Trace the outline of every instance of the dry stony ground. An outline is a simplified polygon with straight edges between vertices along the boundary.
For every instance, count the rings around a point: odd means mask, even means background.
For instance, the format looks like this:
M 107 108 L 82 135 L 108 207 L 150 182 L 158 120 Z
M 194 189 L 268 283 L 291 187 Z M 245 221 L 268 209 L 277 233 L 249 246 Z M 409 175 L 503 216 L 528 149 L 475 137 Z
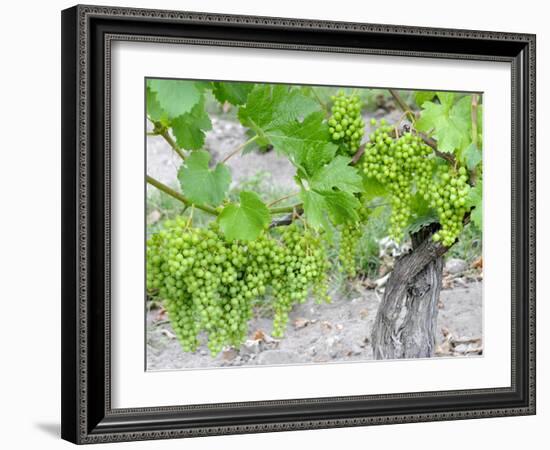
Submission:
M 215 358 L 211 357 L 204 344 L 194 353 L 183 353 L 165 315 L 159 310 L 149 311 L 147 319 L 147 346 L 146 357 L 148 370 L 162 370 L 209 367 L 320 363 L 372 359 L 370 335 L 381 295 L 374 290 L 362 290 L 351 295 L 333 294 L 332 303 L 319 305 L 311 301 L 293 308 L 285 338 L 277 340 L 270 337 L 271 319 L 264 317 L 255 317 L 250 324 L 250 339 L 239 349 L 227 349 Z M 438 325 L 438 356 L 474 355 L 481 353 L 482 319 L 482 282 L 469 282 L 455 288 L 442 291 L 440 305 Z M 255 152 L 232 158 L 226 163 L 232 168 L 233 186 L 247 180 L 262 171 L 271 174 L 267 182 L 271 187 L 277 186 L 283 191 L 292 191 L 294 187 L 294 170 L 288 161 L 272 151 L 262 155 Z M 205 147 L 213 156 L 213 161 L 219 161 L 246 140 L 246 130 L 236 122 L 213 118 L 213 130 L 208 132 Z M 147 137 L 147 172 L 166 184 L 175 185 L 177 181 L 178 158 L 160 137 Z
M 211 357 L 204 344 L 194 353 L 183 353 L 164 314 L 157 310 L 148 313 L 147 370 L 157 370 L 231 366 L 294 364 L 358 361 L 372 359 L 370 336 L 379 303 L 380 295 L 371 289 L 351 296 L 334 295 L 331 304 L 318 304 L 312 301 L 296 306 L 291 313 L 286 335 L 280 341 L 269 337 L 272 327 L 270 318 L 255 317 L 250 323 L 249 338 L 239 350 L 228 348 L 215 358 Z M 458 356 L 476 354 L 481 342 L 476 339 L 482 336 L 482 282 L 473 282 L 461 287 L 442 291 L 439 307 L 437 341 L 439 345 L 438 356 Z M 452 351 L 447 352 L 451 343 Z

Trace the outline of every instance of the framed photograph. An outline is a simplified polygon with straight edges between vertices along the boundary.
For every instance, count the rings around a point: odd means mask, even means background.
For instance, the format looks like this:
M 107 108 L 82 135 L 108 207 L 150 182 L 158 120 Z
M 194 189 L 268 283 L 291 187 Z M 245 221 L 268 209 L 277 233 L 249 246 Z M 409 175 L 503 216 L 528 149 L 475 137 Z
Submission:
M 91 6 L 77 6 L 62 11 L 62 437 L 76 444 L 535 414 L 535 35 Z

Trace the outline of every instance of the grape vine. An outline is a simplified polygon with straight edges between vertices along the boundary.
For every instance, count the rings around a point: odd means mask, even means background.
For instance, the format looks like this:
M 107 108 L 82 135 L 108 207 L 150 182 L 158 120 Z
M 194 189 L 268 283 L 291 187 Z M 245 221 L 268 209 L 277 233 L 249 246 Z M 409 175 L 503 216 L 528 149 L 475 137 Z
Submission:
M 408 121 L 406 131 L 399 125 L 373 120 L 367 128 L 364 119 L 368 89 L 355 89 L 350 93 L 324 88 L 261 84 L 152 79 L 147 81 L 147 116 L 151 125 L 148 135 L 161 137 L 178 156 L 177 188 L 171 187 L 148 175 L 146 182 L 193 210 L 197 209 L 213 218 L 206 225 L 194 223 L 189 213 L 166 221 L 147 240 L 147 288 L 150 296 L 160 299 L 165 306 L 171 323 L 184 351 L 194 352 L 206 336 L 211 354 L 216 355 L 226 346 L 238 347 L 247 337 L 256 302 L 269 302 L 273 312 L 273 336 L 284 336 L 293 306 L 306 301 L 311 295 L 321 302 L 329 302 L 329 275 L 336 265 L 349 278 L 356 278 L 358 243 L 371 216 L 368 204 L 374 198 L 383 197 L 392 208 L 387 233 L 398 242 L 412 230 L 436 222 L 438 228 L 432 239 L 446 247 L 453 246 L 463 230 L 465 217 L 471 218 L 475 226 L 481 227 L 482 138 L 481 103 L 477 96 L 425 91 L 412 93 L 419 108 L 413 112 L 401 97 L 397 101 Z M 292 194 L 268 203 L 258 192 L 244 191 L 229 195 L 234 184 L 227 160 L 256 148 L 271 148 L 294 164 L 296 188 Z M 219 102 L 225 111 L 230 105 L 249 139 L 215 161 L 205 147 L 206 135 L 212 128 L 207 101 Z M 329 257 L 328 245 L 338 245 L 334 260 Z M 329 239 L 337 229 L 340 239 Z M 389 94 L 396 97 L 398 92 L 390 89 Z M 280 202 L 297 199 L 294 204 Z

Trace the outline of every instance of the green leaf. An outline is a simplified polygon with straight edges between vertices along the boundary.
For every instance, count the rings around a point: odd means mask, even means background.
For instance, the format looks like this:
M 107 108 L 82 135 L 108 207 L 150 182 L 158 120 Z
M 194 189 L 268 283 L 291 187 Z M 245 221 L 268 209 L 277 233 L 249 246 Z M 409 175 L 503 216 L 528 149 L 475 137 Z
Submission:
M 436 92 L 437 97 L 442 105 L 444 106 L 446 110 L 449 110 L 452 106 L 455 98 L 455 94 L 452 92 L 445 92 L 440 91 Z
M 342 156 L 337 157 L 317 171 L 313 177 L 306 178 L 308 189 L 303 188 L 300 194 L 304 207 L 304 212 L 309 223 L 315 228 L 323 227 L 330 232 L 330 227 L 327 216 L 336 224 L 358 220 L 357 210 L 361 204 L 353 194 L 363 190 L 362 179 L 356 168 L 349 165 L 351 159 Z
M 432 211 L 425 214 L 415 217 L 410 224 L 406 228 L 404 233 L 413 234 L 419 231 L 426 226 L 439 221 L 437 214 L 433 211 Z
M 226 205 L 217 219 L 223 232 L 228 240 L 255 240 L 268 225 L 270 221 L 270 215 L 269 210 L 256 193 L 249 191 L 241 191 L 239 195 L 240 205 L 232 204 Z
M 363 175 L 363 194 L 366 200 L 371 200 L 378 197 L 382 197 L 386 195 L 387 191 L 384 185 L 379 182 L 374 178 L 370 178 Z
M 336 224 L 340 224 L 350 222 L 356 222 L 359 218 L 357 210 L 360 206 L 359 200 L 353 195 L 349 193 L 340 191 L 336 192 L 333 191 L 329 192 L 321 192 L 327 206 L 329 215 L 332 221 Z
M 157 122 L 161 122 L 165 123 L 167 119 L 166 112 L 161 108 L 160 104 L 157 99 L 156 93 L 152 91 L 148 86 L 146 89 L 146 102 L 147 114 L 153 121 Z
M 443 98 L 441 105 L 431 102 L 425 102 L 422 106 L 423 108 L 420 119 L 415 123 L 418 130 L 426 132 L 433 131 L 438 141 L 438 149 L 443 152 L 455 152 L 455 150 L 464 148 L 470 143 L 471 115 L 470 109 L 471 101 L 471 96 L 466 96 L 461 99 L 451 107 L 450 100 L 452 94 L 446 93 L 438 93 L 438 97 L 442 94 Z
M 432 91 L 416 91 L 414 94 L 414 98 L 416 103 L 420 108 L 425 102 L 430 101 L 436 96 L 436 92 Z
M 356 222 L 359 218 L 357 211 L 360 205 L 359 200 L 353 195 L 349 193 L 341 191 L 322 191 L 301 189 L 300 198 L 303 203 L 305 216 L 309 224 L 313 227 L 317 229 L 321 227 L 330 232 L 330 225 L 327 216 L 336 224 L 340 224 L 348 222 Z
M 283 126 L 299 119 L 307 116 L 318 109 L 318 104 L 312 99 L 304 95 L 300 90 L 283 85 L 278 85 L 274 86 L 261 84 L 255 86 L 248 96 L 247 103 L 239 108 L 238 116 L 241 123 L 255 131 L 260 137 L 259 141 L 260 145 L 270 142 L 269 135 Z
M 203 85 L 193 82 L 195 81 L 180 80 L 150 79 L 148 83 L 149 88 L 154 92 L 161 108 L 165 111 L 169 118 L 175 118 L 192 110 L 195 105 L 201 101 L 202 95 Z
M 204 98 L 198 103 L 197 103 L 189 113 L 182 114 L 171 121 L 172 130 L 176 139 L 177 144 L 182 148 L 189 150 L 193 150 L 200 149 L 204 145 L 205 135 L 204 131 L 212 129 L 212 125 L 209 117 L 204 107 Z
M 219 163 L 212 171 L 208 166 L 211 156 L 208 152 L 200 150 L 198 151 L 193 151 L 189 157 L 185 160 L 185 164 L 181 166 L 178 175 L 182 191 L 193 203 L 200 204 L 209 204 L 215 206 L 219 205 L 225 197 L 231 181 L 231 175 L 229 170 L 226 165 Z
M 331 191 L 336 188 L 343 192 L 354 193 L 362 191 L 362 179 L 356 168 L 349 165 L 351 161 L 350 158 L 339 155 L 326 165 L 316 172 L 314 176 L 309 179 L 310 187 L 319 191 Z
M 483 222 L 482 212 L 483 204 L 482 187 L 482 183 L 478 182 L 474 187 L 470 189 L 466 201 L 466 205 L 471 208 L 474 207 L 471 211 L 471 220 L 474 225 L 480 230 L 482 230 Z
M 473 142 L 462 152 L 462 158 L 463 162 L 470 171 L 477 167 L 482 160 L 482 154 L 480 150 L 476 146 Z
M 236 105 L 242 105 L 246 103 L 248 95 L 254 87 L 254 83 L 232 82 L 214 82 L 212 91 L 214 96 L 222 104 L 226 102 Z
M 324 196 L 315 191 L 302 189 L 299 196 L 303 204 L 304 212 L 306 218 L 308 222 L 315 229 L 323 228 L 327 230 L 331 227 L 326 216 L 327 208 Z
M 315 112 L 310 114 L 301 122 L 294 120 L 265 132 L 266 136 L 274 147 L 280 152 L 286 154 L 294 165 L 304 169 L 308 175 L 312 175 L 334 158 L 338 147 L 330 141 L 328 126 L 324 121 L 324 114 L 321 112 Z

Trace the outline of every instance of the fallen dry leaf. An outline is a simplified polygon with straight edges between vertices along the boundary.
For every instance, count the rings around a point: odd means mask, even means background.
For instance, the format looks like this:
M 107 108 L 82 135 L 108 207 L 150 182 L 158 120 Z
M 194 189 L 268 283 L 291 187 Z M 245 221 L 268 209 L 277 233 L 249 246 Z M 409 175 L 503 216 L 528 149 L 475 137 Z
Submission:
M 480 255 L 477 259 L 472 262 L 471 267 L 475 269 L 482 269 L 483 267 L 483 257 L 481 256 Z
M 167 320 L 167 312 L 165 308 L 161 306 L 155 318 L 155 321 Z
M 305 318 L 297 318 L 294 322 L 293 324 L 295 329 L 298 329 L 305 328 L 310 322 L 311 321 Z
M 261 330 L 257 330 L 253 333 L 252 338 L 252 340 L 264 340 L 265 337 L 265 333 Z

